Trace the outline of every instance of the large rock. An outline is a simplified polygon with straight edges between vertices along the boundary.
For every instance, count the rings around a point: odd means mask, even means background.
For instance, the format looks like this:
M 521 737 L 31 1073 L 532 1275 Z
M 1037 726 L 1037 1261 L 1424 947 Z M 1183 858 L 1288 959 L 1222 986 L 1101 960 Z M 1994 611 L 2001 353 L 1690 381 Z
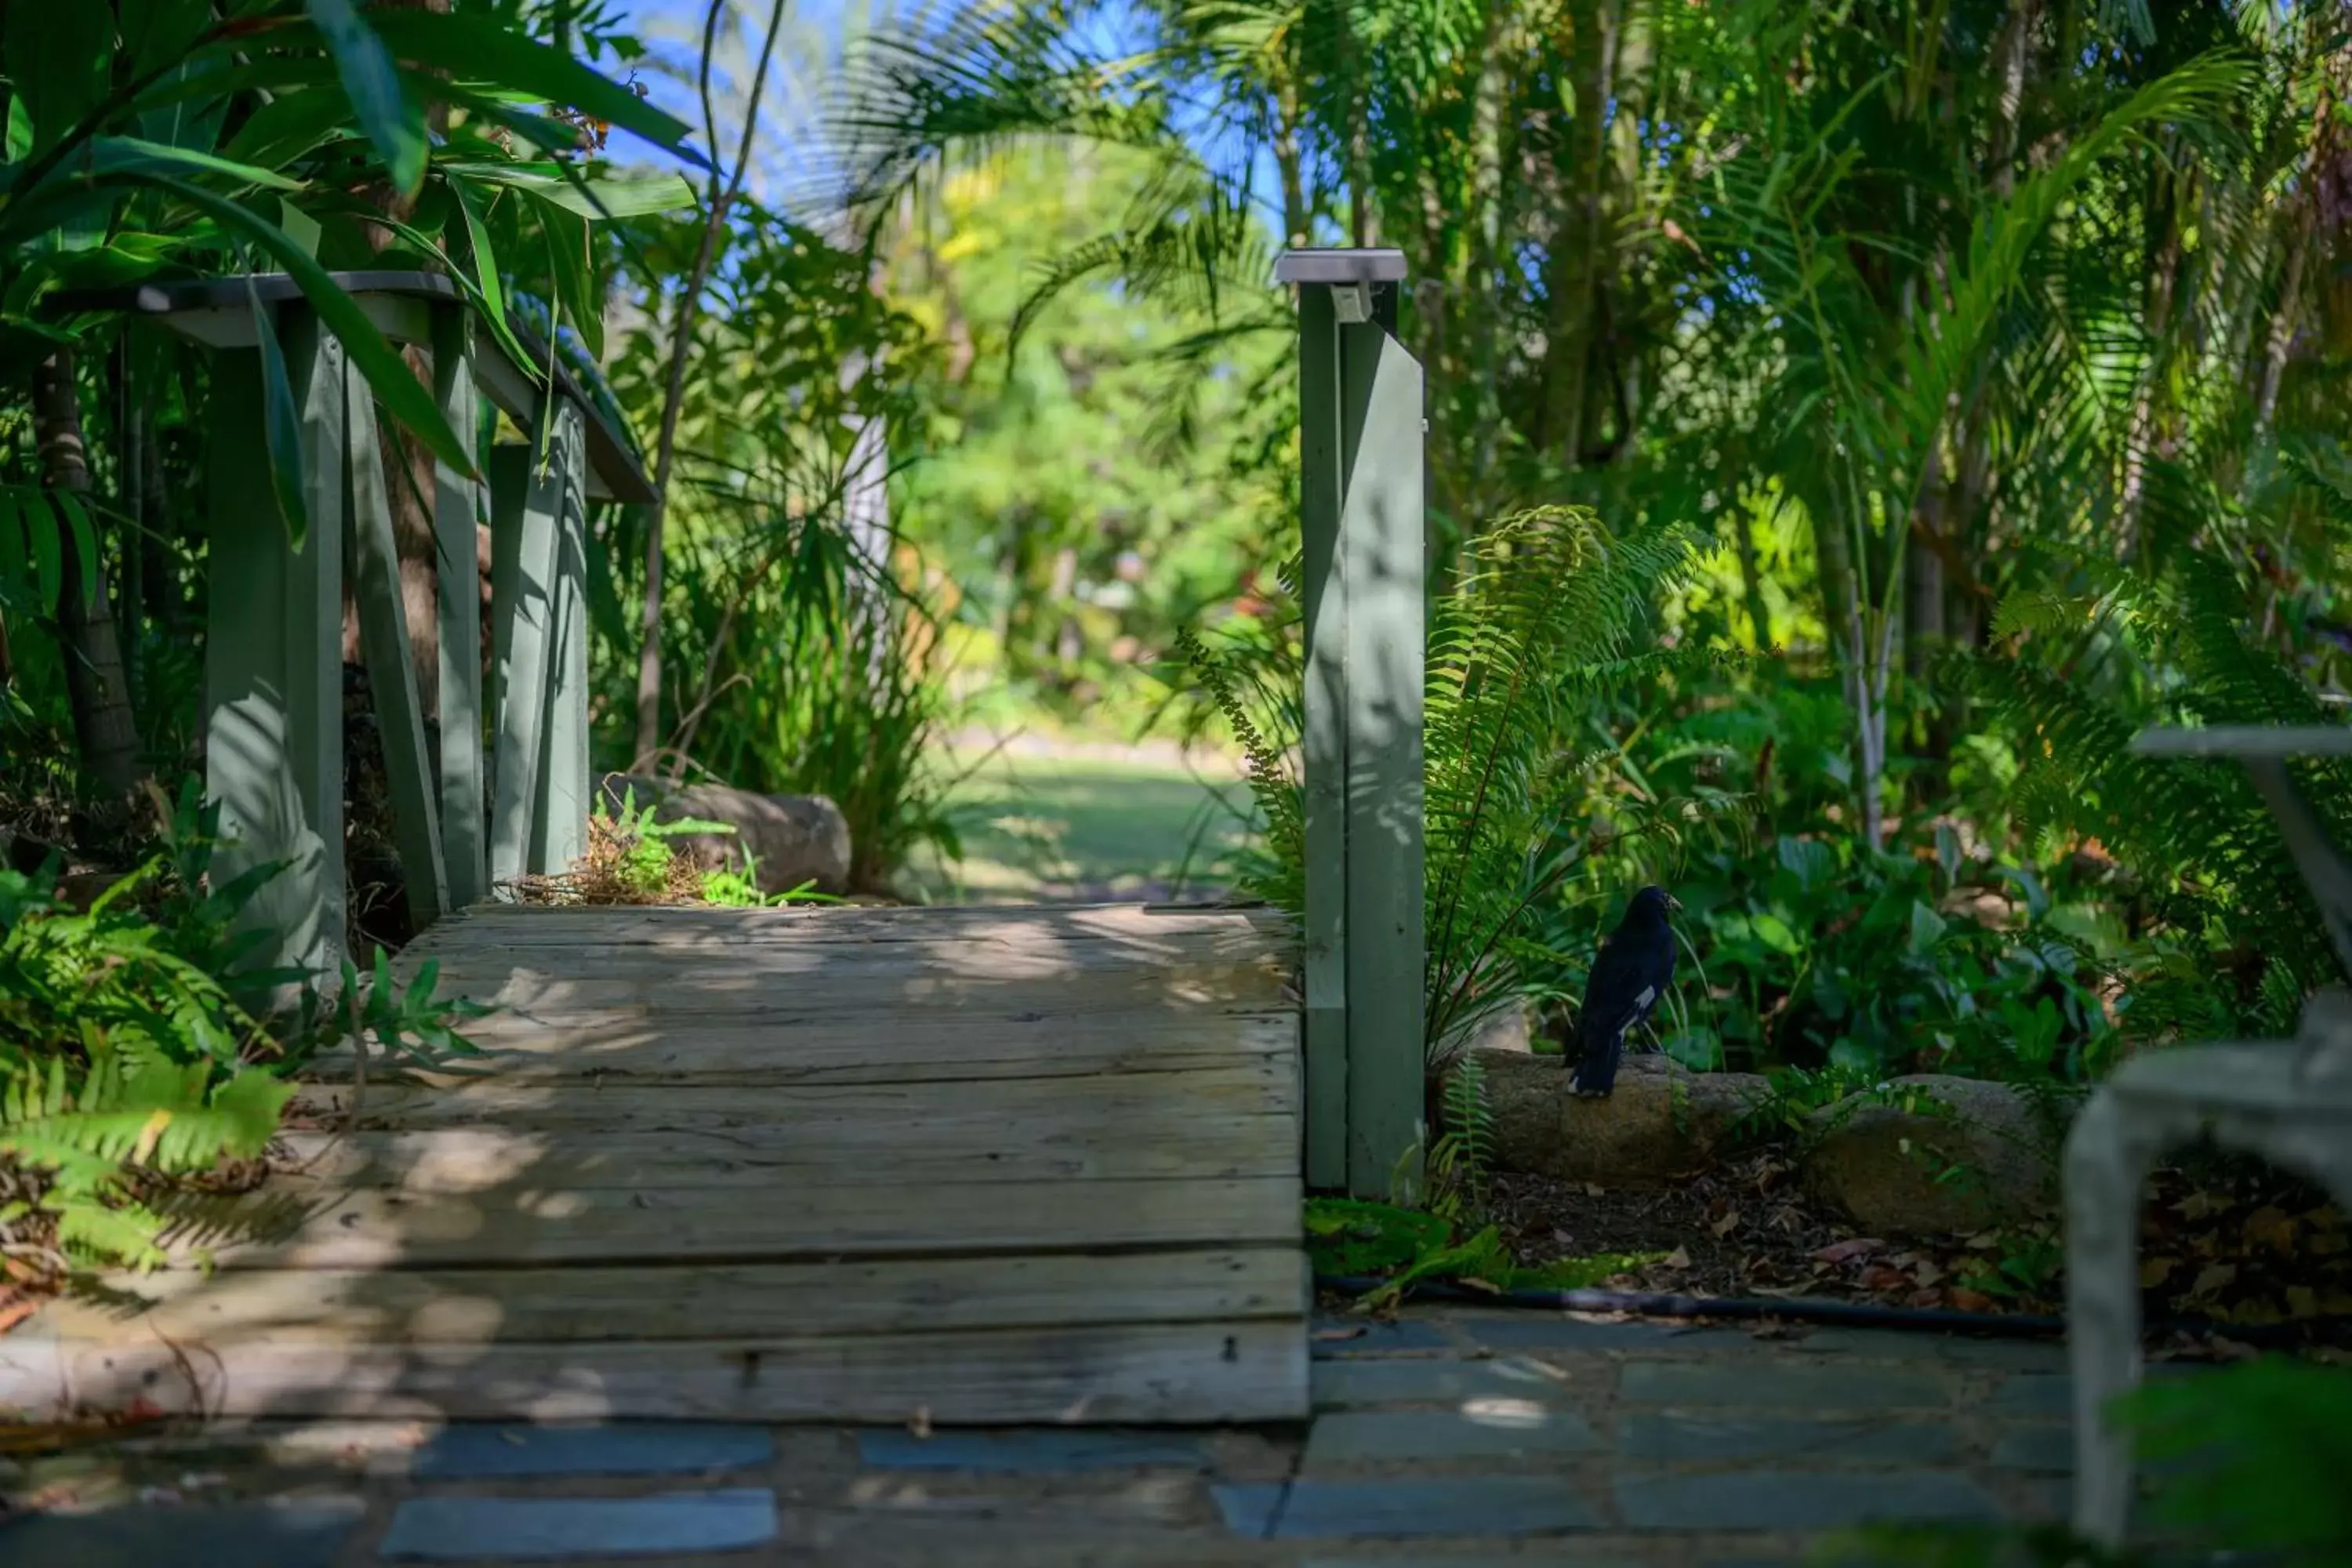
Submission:
M 1487 1101 L 1496 1123 L 1496 1163 L 1504 1169 L 1612 1185 L 1659 1184 L 1705 1166 L 1750 1104 L 1764 1094 L 1767 1081 L 1755 1074 L 1694 1073 L 1664 1057 L 1649 1055 L 1629 1058 L 1622 1067 L 1612 1096 L 1595 1100 L 1568 1095 L 1566 1058 L 1486 1047 L 1471 1053 L 1485 1074 Z
M 2024 1097 L 2002 1083 L 1937 1075 L 1921 1075 L 1895 1079 L 1892 1086 L 1906 1104 L 1870 1103 L 1857 1096 L 1815 1111 L 1810 1119 L 1800 1168 L 1808 1191 L 1842 1209 L 1872 1235 L 1928 1235 L 1977 1230 L 2000 1222 L 2050 1213 L 2057 1199 L 2056 1133 Z
M 674 849 L 705 869 L 742 868 L 748 857 L 755 865 L 760 889 L 772 896 L 814 883 L 819 891 L 835 894 L 846 892 L 853 848 L 845 816 L 829 798 L 812 795 L 766 795 L 707 783 L 676 789 L 656 779 L 616 773 L 604 776 L 600 787 L 606 810 L 615 816 L 632 790 L 637 807 L 652 805 L 654 820 L 660 823 L 699 820 L 727 824 L 734 832 L 683 834 L 667 840 Z

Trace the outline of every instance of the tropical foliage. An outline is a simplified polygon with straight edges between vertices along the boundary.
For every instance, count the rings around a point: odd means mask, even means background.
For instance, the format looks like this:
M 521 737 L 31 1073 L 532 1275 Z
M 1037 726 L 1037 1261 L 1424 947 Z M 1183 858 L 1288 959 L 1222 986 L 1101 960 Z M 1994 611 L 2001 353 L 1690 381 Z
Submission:
M 1130 174 L 1097 228 L 1035 269 L 1024 321 L 1097 288 L 1193 323 L 1160 348 L 1169 409 L 1290 330 L 1265 279 L 1273 242 L 1390 244 L 1409 262 L 1400 332 L 1427 367 L 1440 618 L 1487 569 L 1486 541 L 1529 505 L 1589 505 L 1612 551 L 1685 527 L 1698 548 L 1688 574 L 1650 586 L 1608 682 L 1561 694 L 1560 723 L 1533 726 L 1474 860 L 1444 800 L 1451 780 L 1487 774 L 1484 736 L 1447 729 L 1444 658 L 1432 657 L 1433 1035 L 1468 976 L 1570 995 L 1614 901 L 1645 879 L 1689 888 L 1685 980 L 1660 1033 L 1695 1063 L 2033 1073 L 2081 1083 L 2130 1039 L 2279 1027 L 2336 965 L 2258 802 L 2226 769 L 2132 760 L 2123 742 L 2155 721 L 2331 721 L 2341 678 L 2342 351 L 2347 39 L 2329 5 L 2052 5 L 2031 0 L 1819 7 L 1761 0 L 1697 6 L 1635 0 L 1272 0 L 1214 4 L 973 5 L 879 37 L 856 58 L 836 121 L 842 159 L 885 238 L 983 173 L 1059 148 Z M 1283 759 L 1296 732 L 1283 602 L 1262 570 L 1218 659 L 1209 708 L 1247 707 L 1256 758 Z M 1516 856 L 1511 896 L 1543 886 L 1511 936 L 1447 952 L 1447 879 L 1484 898 Z M 1292 394 L 1280 383 L 1202 432 L 1220 456 L 1279 426 Z M 1590 559 L 1552 563 L 1551 593 L 1601 591 Z M 1261 804 L 1276 864 L 1291 827 L 1272 794 Z M 1487 601 L 1486 634 L 1517 639 L 1509 604 Z M 2338 813 L 2343 782 L 2318 766 L 2305 779 Z

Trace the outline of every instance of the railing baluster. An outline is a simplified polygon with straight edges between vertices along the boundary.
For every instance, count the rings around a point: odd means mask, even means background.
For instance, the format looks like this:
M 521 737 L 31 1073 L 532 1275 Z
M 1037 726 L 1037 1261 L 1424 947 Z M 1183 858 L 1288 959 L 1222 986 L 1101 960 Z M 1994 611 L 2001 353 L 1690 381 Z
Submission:
M 554 648 L 556 488 L 535 472 L 530 447 L 501 446 L 492 455 L 494 697 L 493 802 L 490 837 L 490 873 L 494 883 L 507 883 L 529 871 L 545 869 L 533 857 L 541 842 L 536 816 L 542 797 L 540 778 L 546 742 L 547 696 Z
M 463 908 L 488 896 L 479 571 L 478 546 L 479 485 L 436 463 L 435 524 L 438 574 L 440 772 L 439 802 L 443 857 L 451 907 Z M 470 321 L 462 306 L 436 306 L 433 325 L 436 392 L 446 418 L 474 447 L 478 429 Z
M 547 462 L 555 523 L 551 584 L 553 591 L 552 647 L 546 667 L 547 689 L 544 752 L 539 771 L 532 856 L 535 868 L 554 874 L 568 869 L 584 850 L 590 784 L 590 742 L 587 699 L 586 515 L 584 435 L 578 408 L 567 399 L 559 402 Z
M 1308 287 L 1300 294 L 1301 502 L 1306 629 L 1304 714 L 1305 961 L 1306 1172 L 1309 1186 L 1336 1189 L 1348 1187 L 1347 739 L 1345 721 L 1348 601 L 1339 566 L 1344 480 L 1341 435 L 1339 338 L 1330 289 Z
M 267 401 L 258 351 L 225 352 L 216 362 L 210 402 L 208 602 L 205 684 L 207 791 L 221 811 L 212 876 L 221 885 L 266 862 L 285 866 L 241 910 L 241 922 L 273 936 L 256 962 L 330 977 L 339 969 L 345 947 L 342 707 L 341 642 L 345 442 L 343 355 L 306 306 L 280 307 L 278 329 L 302 427 L 302 488 L 310 528 L 302 549 L 292 549 L 275 499 L 262 412 Z
M 417 930 L 428 925 L 449 909 L 437 808 L 420 696 L 402 591 L 394 526 L 386 489 L 380 427 L 373 397 L 363 374 L 347 363 L 345 374 L 349 499 L 344 522 L 362 645 L 391 797 L 394 841 L 401 857 L 406 901 Z

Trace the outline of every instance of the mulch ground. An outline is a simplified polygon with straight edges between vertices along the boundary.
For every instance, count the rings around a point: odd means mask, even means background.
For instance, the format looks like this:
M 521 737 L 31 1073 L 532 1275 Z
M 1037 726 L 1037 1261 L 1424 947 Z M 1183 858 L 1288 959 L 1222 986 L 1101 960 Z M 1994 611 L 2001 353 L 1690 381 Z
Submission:
M 1789 1161 L 1768 1151 L 1736 1159 L 1664 1188 L 1618 1188 L 1513 1173 L 1492 1180 L 1486 1216 L 1526 1266 L 1607 1253 L 1662 1254 L 1660 1260 L 1611 1282 L 1615 1288 L 1714 1298 L 1831 1300 L 1993 1314 L 2053 1315 L 2063 1311 L 2063 1247 L 2054 1222 L 1927 1239 L 1872 1237 L 1808 1200 Z M 2217 1324 L 2216 1337 L 2352 1347 L 2352 1227 L 2323 1191 L 2294 1176 L 2250 1163 L 2210 1158 L 2158 1172 L 2144 1203 L 2141 1254 L 2144 1309 L 2152 1326 L 2185 1321 Z

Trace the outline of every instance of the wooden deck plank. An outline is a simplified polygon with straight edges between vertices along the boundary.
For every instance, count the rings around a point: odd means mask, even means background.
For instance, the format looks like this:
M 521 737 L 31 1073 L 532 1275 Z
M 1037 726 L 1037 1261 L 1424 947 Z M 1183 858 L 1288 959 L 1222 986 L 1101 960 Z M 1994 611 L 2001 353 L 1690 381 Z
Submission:
M 1255 1118 L 1181 1123 L 1144 1140 L 1117 1131 L 1008 1142 L 999 1127 L 983 1122 L 929 1128 L 919 1144 L 865 1127 L 824 1132 L 779 1125 L 687 1133 L 675 1130 L 604 1129 L 589 1141 L 559 1128 L 446 1127 L 428 1130 L 289 1132 L 281 1141 L 299 1171 L 276 1177 L 277 1190 L 317 1198 L 335 1190 L 372 1187 L 455 1194 L 495 1190 L 732 1187 L 765 1198 L 775 1191 L 887 1185 L 916 1190 L 954 1184 L 1216 1180 L 1286 1175 L 1296 1165 L 1278 1125 Z
M 919 1118 L 926 1131 L 968 1123 L 995 1126 L 1001 1147 L 1031 1140 L 1096 1131 L 1129 1136 L 1176 1132 L 1202 1119 L 1292 1115 L 1297 1108 L 1297 1075 L 1277 1058 L 1256 1058 L 1189 1073 L 1175 1084 L 1140 1076 L 859 1085 L 796 1085 L 764 1088 L 754 1097 L 732 1087 L 684 1084 L 514 1082 L 493 1075 L 442 1089 L 397 1083 L 300 1085 L 288 1112 L 294 1126 L 311 1121 L 340 1127 L 356 1106 L 362 1126 L 415 1128 L 493 1122 L 509 1128 L 577 1126 L 622 1131 L 629 1129 L 812 1131 L 830 1127 L 866 1127 L 878 1137 L 910 1145 L 920 1142 L 907 1131 L 908 1119 Z
M 208 1280 L 190 1271 L 114 1278 L 109 1288 L 157 1304 L 141 1315 L 142 1330 L 208 1350 L 262 1338 L 279 1344 L 408 1344 L 814 1338 L 836 1335 L 924 1333 L 1071 1324 L 1161 1323 L 1297 1317 L 1310 1285 L 1304 1260 L 1296 1249 L 1213 1247 L 1162 1253 L 868 1260 L 795 1264 L 388 1271 L 334 1269 L 238 1271 Z M 119 1306 L 68 1301 L 55 1320 L 61 1339 L 100 1340 L 124 1314 Z
M 1022 1014 L 977 1017 L 966 1013 L 927 1011 L 896 1016 L 880 1029 L 869 1019 L 840 1017 L 782 1024 L 752 1016 L 678 1016 L 643 1007 L 537 1015 L 501 1014 L 473 1023 L 465 1033 L 496 1060 L 465 1063 L 453 1074 L 415 1074 L 418 1081 L 439 1084 L 490 1070 L 509 1084 L 597 1079 L 738 1087 L 948 1083 L 981 1079 L 1168 1076 L 1264 1060 L 1290 1064 L 1297 1053 L 1298 1025 L 1295 1013 L 1252 1013 L 1205 1017 L 1181 1014 L 1141 1019 L 1124 1014 Z M 319 1058 L 311 1075 L 329 1083 L 351 1079 L 346 1053 Z M 371 1082 L 383 1077 L 381 1066 L 371 1065 Z
M 702 970 L 682 965 L 675 975 L 638 975 L 621 969 L 564 973 L 511 965 L 490 973 L 446 973 L 436 986 L 438 995 L 458 996 L 548 1023 L 562 1013 L 656 1007 L 667 1018 L 762 1018 L 776 1023 L 823 1023 L 916 1013 L 961 1013 L 973 1020 L 1013 1023 L 1046 1013 L 1131 1018 L 1141 1027 L 1205 1016 L 1253 1016 L 1283 1003 L 1278 991 L 1245 966 L 1182 970 L 1147 993 L 1123 973 L 1075 973 L 1004 979 L 980 975 L 906 975 L 859 982 L 845 975 L 761 975 L 716 963 Z
M 925 1407 L 936 1422 L 1258 1420 L 1305 1415 L 1308 1273 L 1301 1244 L 1298 1026 L 1288 991 L 1287 926 L 1265 911 L 1136 909 L 760 911 L 476 907 L 440 922 L 402 957 L 402 975 L 438 964 L 440 989 L 503 1006 L 468 1029 L 489 1054 L 425 1080 L 352 1082 L 350 1061 L 315 1063 L 272 1153 L 277 1172 L 223 1229 L 215 1205 L 191 1205 L 162 1274 L 128 1284 L 139 1300 L 53 1308 L 0 1344 L 0 1405 L 32 1406 L 65 1389 L 95 1409 L 134 1396 L 231 1415 L 601 1415 L 898 1421 Z
M 898 1182 L 814 1188 L 791 1180 L 741 1181 L 720 1187 L 641 1189 L 535 1187 L 525 1183 L 485 1194 L 415 1194 L 275 1182 L 247 1211 L 272 1225 L 257 1237 L 191 1231 L 167 1238 L 184 1266 L 198 1265 L 201 1247 L 220 1268 L 393 1268 L 753 1260 L 777 1262 L 856 1257 L 1008 1254 L 1156 1247 L 1300 1245 L 1299 1181 L 1286 1174 L 1226 1180 L 973 1182 L 916 1191 Z
M 248 1417 L 636 1418 L 904 1423 L 920 1411 L 935 1425 L 1201 1423 L 1295 1419 L 1308 1408 L 1303 1330 L 1295 1319 L 1223 1323 L 1086 1326 L 1036 1330 L 683 1343 L 502 1344 L 487 1347 L 313 1346 L 236 1342 L 212 1355 L 190 1356 L 152 1338 L 112 1342 L 0 1340 L 0 1387 L 13 1381 L 62 1390 L 64 1399 L 89 1408 L 118 1408 L 139 1397 L 164 1412 Z
M 1035 907 L 949 906 L 783 908 L 756 910 L 675 906 L 544 906 L 493 902 L 470 906 L 438 923 L 407 950 L 409 955 L 454 951 L 478 942 L 518 942 L 560 946 L 588 941 L 740 944 L 781 942 L 904 942 L 989 940 L 1024 943 L 1100 941 L 1170 940 L 1212 936 L 1277 948 L 1288 938 L 1289 918 L 1265 908 L 1109 905 Z
M 438 960 L 443 975 L 494 973 L 509 965 L 560 963 L 568 971 L 591 967 L 659 978 L 697 976 L 710 973 L 806 977 L 855 984 L 957 975 L 1000 980 L 1050 978 L 1084 973 L 1115 973 L 1140 994 L 1160 984 L 1181 983 L 1197 969 L 1231 970 L 1249 974 L 1271 991 L 1278 987 L 1282 971 L 1277 957 L 1257 940 L 1234 941 L 1220 937 L 1153 940 L 1142 947 L 1114 941 L 1045 942 L 957 936 L 920 942 L 779 941 L 767 942 L 655 943 L 588 939 L 558 945 L 478 938 Z

